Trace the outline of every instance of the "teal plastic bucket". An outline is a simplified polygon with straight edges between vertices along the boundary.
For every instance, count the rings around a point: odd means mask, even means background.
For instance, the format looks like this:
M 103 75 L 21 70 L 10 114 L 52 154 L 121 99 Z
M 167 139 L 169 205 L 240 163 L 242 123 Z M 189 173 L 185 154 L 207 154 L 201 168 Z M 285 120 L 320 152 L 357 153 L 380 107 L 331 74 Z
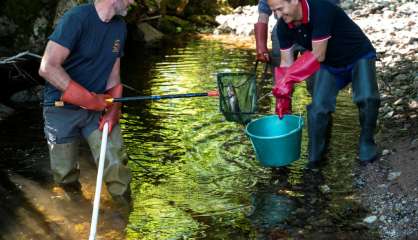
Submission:
M 300 158 L 302 131 L 304 123 L 302 116 L 290 115 L 286 115 L 280 120 L 277 115 L 270 115 L 250 122 L 246 127 L 246 132 L 250 139 L 256 153 L 257 158 L 263 166 L 274 167 L 285 166 Z

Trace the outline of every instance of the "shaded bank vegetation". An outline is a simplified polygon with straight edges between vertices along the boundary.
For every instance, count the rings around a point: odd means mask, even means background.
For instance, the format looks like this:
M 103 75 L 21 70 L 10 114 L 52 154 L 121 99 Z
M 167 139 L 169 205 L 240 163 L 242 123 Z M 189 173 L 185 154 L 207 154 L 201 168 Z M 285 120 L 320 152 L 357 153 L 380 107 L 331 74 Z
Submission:
M 168 34 L 175 34 L 185 32 L 197 32 L 206 31 L 216 25 L 215 16 L 220 14 L 224 14 L 232 11 L 234 7 L 245 5 L 253 5 L 257 4 L 257 0 L 203 0 L 199 1 L 193 0 L 136 0 L 126 19 L 131 27 L 131 33 L 140 41 L 146 40 L 146 34 L 153 34 L 147 31 L 161 32 L 161 35 Z M 88 0 L 21 0 L 19 1 L 11 0 L 0 1 L 0 56 L 6 56 L 20 51 L 27 50 L 37 53 L 41 53 L 46 42 L 48 36 L 57 20 L 66 10 L 76 5 L 88 2 Z M 145 24 L 148 26 L 144 27 L 140 24 Z

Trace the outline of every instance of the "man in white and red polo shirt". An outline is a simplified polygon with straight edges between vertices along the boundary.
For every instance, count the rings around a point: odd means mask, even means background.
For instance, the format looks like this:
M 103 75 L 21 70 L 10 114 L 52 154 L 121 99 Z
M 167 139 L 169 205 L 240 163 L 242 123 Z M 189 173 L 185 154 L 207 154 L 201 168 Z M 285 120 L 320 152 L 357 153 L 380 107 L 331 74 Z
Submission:
M 307 107 L 308 113 L 308 133 L 309 137 L 308 152 L 310 166 L 316 166 L 322 159 L 326 149 L 326 139 L 328 127 L 331 123 L 331 113 L 335 111 L 336 97 L 340 89 L 344 88 L 348 83 L 352 82 L 353 94 L 353 102 L 358 106 L 361 129 L 359 144 L 359 158 L 362 165 L 372 162 L 378 157 L 378 150 L 373 138 L 376 125 L 380 100 L 375 74 L 375 64 L 376 52 L 370 41 L 362 31 L 345 13 L 340 7 L 326 0 L 268 0 L 268 4 L 273 12 L 280 17 L 278 28 L 278 33 L 281 50 L 281 66 L 275 69 L 275 85 L 272 92 L 276 97 L 276 112 L 281 119 L 284 114 L 291 114 L 291 97 L 293 89 L 293 85 L 310 77 L 307 88 L 312 96 L 312 103 Z M 292 51 L 293 44 L 299 44 L 307 50 L 295 61 Z

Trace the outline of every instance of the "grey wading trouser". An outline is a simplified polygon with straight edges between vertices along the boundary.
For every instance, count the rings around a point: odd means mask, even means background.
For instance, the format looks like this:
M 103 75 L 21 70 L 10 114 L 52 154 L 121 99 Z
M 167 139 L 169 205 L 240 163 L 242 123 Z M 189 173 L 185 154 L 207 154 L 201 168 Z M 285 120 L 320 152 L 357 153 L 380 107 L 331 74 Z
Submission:
M 337 88 L 335 76 L 325 69 L 321 67 L 308 81 L 308 90 L 312 96 L 312 100 L 311 104 L 307 106 L 308 116 L 308 158 L 310 162 L 316 162 L 321 160 L 327 148 L 327 137 L 331 122 L 331 113 L 335 112 L 336 104 L 336 99 L 339 89 Z M 361 59 L 356 62 L 352 71 L 352 79 L 353 101 L 357 106 L 359 110 L 359 118 L 361 129 L 359 144 L 359 159 L 362 161 L 368 161 L 374 159 L 378 154 L 377 146 L 374 141 L 374 136 L 380 103 L 380 98 L 376 81 L 375 64 L 375 60 Z
M 121 134 L 121 130 L 119 124 L 113 128 L 113 129 L 108 138 L 105 160 L 104 177 L 104 182 L 106 183 L 109 193 L 113 196 L 123 195 L 129 189 L 129 185 L 131 178 L 131 173 L 129 169 L 126 165 L 127 161 L 127 155 L 123 147 L 123 140 Z M 71 143 L 59 144 L 48 143 L 51 161 L 51 168 L 56 182 L 62 184 L 71 183 L 77 181 L 79 177 L 79 168 L 78 164 L 79 154 L 79 140 Z M 88 143 L 94 159 L 97 165 L 100 156 L 101 140 L 102 132 L 98 130 L 94 130 L 87 138 Z

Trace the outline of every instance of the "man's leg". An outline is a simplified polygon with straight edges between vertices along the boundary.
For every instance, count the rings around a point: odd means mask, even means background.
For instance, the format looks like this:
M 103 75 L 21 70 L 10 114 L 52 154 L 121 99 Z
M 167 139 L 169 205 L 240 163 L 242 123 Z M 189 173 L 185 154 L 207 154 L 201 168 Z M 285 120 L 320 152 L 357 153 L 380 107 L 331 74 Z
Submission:
M 365 163 L 374 161 L 378 155 L 377 145 L 375 143 L 374 138 L 374 134 L 376 127 L 379 107 L 380 105 L 380 98 L 376 81 L 375 60 L 361 59 L 355 65 L 353 71 L 353 80 L 352 84 L 353 90 L 353 101 L 358 106 L 359 112 L 359 118 L 361 129 L 359 144 L 359 158 L 362 163 Z
M 49 151 L 51 168 L 54 179 L 56 183 L 66 185 L 76 183 L 74 184 L 79 185 L 78 181 L 79 175 L 78 152 L 79 140 L 78 142 L 79 134 L 77 125 L 80 118 L 82 118 L 78 111 L 69 109 L 50 107 L 44 107 L 43 112 L 45 125 L 44 128 L 45 135 L 47 139 Z
M 322 68 L 309 79 L 308 86 L 308 90 L 310 91 L 312 98 L 311 104 L 307 106 L 308 114 L 308 154 L 309 164 L 313 166 L 321 161 L 326 150 L 331 121 L 331 113 L 335 112 L 336 104 L 336 97 L 338 93 L 335 77 L 328 71 Z
M 73 184 L 78 185 L 78 181 L 80 172 L 79 167 L 78 160 L 78 141 L 70 143 L 56 144 L 49 142 L 48 143 L 50 158 L 51 168 L 53 175 L 54 181 L 59 184 L 64 185 Z
M 131 180 L 131 173 L 130 169 L 126 166 L 127 160 L 127 155 L 123 147 L 123 141 L 120 126 L 118 125 L 113 128 L 113 129 L 108 138 L 105 161 L 104 177 L 104 181 L 106 182 L 108 190 L 112 197 L 117 198 L 123 196 L 127 197 L 130 193 L 130 189 L 129 185 Z M 97 165 L 100 156 L 100 152 L 102 132 L 98 130 L 94 130 L 87 138 L 87 140 L 91 150 L 96 163 Z

